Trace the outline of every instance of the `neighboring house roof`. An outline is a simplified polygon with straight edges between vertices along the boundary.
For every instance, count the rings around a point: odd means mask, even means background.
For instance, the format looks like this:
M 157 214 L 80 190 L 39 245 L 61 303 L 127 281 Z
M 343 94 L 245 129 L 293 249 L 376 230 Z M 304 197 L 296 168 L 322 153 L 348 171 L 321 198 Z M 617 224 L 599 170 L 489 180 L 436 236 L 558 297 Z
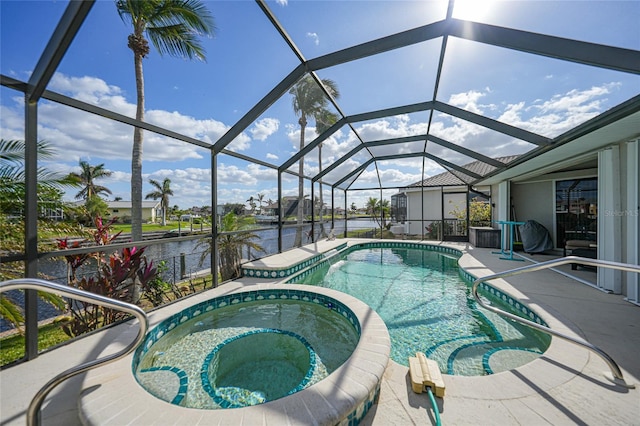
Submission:
M 433 187 L 446 186 L 465 185 L 470 183 L 476 179 L 455 170 L 452 172 L 444 172 L 421 181 L 408 185 L 407 188 L 416 187 Z M 462 166 L 465 169 L 473 173 L 483 176 L 495 170 L 495 167 L 481 161 L 475 161 Z M 517 154 L 512 156 L 499 157 L 494 160 L 507 164 L 519 157 Z

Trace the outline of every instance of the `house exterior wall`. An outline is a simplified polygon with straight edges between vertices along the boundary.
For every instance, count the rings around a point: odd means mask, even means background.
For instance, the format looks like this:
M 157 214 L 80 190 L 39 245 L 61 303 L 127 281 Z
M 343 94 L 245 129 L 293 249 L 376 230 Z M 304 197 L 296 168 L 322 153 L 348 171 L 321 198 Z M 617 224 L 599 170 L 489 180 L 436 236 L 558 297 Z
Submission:
M 448 219 L 456 218 L 453 212 L 456 208 L 460 211 L 466 208 L 466 187 L 454 187 L 448 188 L 434 187 L 424 189 L 424 200 L 422 200 L 422 190 L 418 189 L 414 191 L 406 192 L 407 198 L 407 220 L 405 226 L 406 233 L 416 235 L 421 235 L 432 221 L 437 221 L 443 218 Z M 457 191 L 465 191 L 463 194 Z
M 131 208 L 126 208 L 120 207 L 118 208 L 109 208 L 108 210 L 111 217 L 118 217 L 119 220 L 128 219 L 130 222 L 131 214 Z M 142 222 L 154 222 L 156 218 L 156 212 L 154 208 L 146 208 L 142 207 Z
M 545 226 L 550 231 L 557 248 L 559 244 L 556 233 L 555 196 L 556 182 L 563 180 L 598 177 L 598 194 L 613 196 L 613 201 L 598 202 L 598 219 L 599 223 L 598 242 L 598 258 L 618 261 L 636 265 L 640 264 L 640 139 L 616 143 L 597 152 L 600 158 L 599 169 L 587 169 L 565 172 L 548 173 L 510 183 L 508 193 L 514 204 L 518 221 L 535 220 Z M 636 273 L 608 273 L 614 276 L 605 278 L 605 274 L 599 273 L 597 286 L 624 295 L 628 301 L 640 304 L 640 279 Z M 500 200 L 499 184 L 492 185 L 492 203 L 497 206 L 503 204 Z M 619 230 L 605 230 L 601 227 L 613 219 L 619 223 Z M 619 183 L 616 191 L 612 194 L 612 179 Z M 493 210 L 493 220 L 498 218 L 498 209 Z M 603 155 L 617 150 L 618 155 Z
M 406 233 L 416 235 L 423 235 L 424 227 L 428 226 L 428 223 L 422 222 L 422 218 L 427 221 L 440 219 L 442 214 L 442 200 L 440 188 L 425 188 L 424 193 L 424 203 L 422 203 L 422 192 L 420 189 L 415 191 L 407 192 L 407 212 Z
M 444 191 L 444 208 L 442 212 L 438 214 L 438 218 L 442 213 L 445 219 L 454 219 L 458 217 L 454 213 L 456 210 L 460 212 L 465 210 L 467 206 L 466 200 L 467 196 L 466 188 L 464 188 L 464 193 L 455 192 L 457 193 L 446 192 L 447 190 Z
M 627 195 L 623 197 L 622 212 L 622 242 L 623 246 L 622 257 L 622 262 L 636 265 L 640 265 L 640 149 L 640 138 L 621 145 L 622 160 L 621 169 L 624 177 L 621 181 L 621 193 Z M 622 293 L 626 295 L 628 300 L 640 305 L 640 273 L 627 272 L 622 275 Z
M 554 241 L 555 246 L 558 246 L 555 234 L 554 181 L 549 181 L 526 183 L 512 183 L 511 188 L 511 194 L 512 202 L 515 214 L 515 220 L 522 222 L 533 220 L 541 224 L 548 230 Z

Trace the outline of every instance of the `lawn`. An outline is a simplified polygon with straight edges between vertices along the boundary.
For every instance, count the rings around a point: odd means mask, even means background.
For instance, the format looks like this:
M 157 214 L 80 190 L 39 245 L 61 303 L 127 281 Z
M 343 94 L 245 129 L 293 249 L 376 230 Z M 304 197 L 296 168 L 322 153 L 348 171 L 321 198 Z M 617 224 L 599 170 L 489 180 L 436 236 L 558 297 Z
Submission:
M 0 365 L 4 365 L 17 360 L 24 356 L 25 346 L 25 336 L 18 334 L 7 337 L 0 340 Z M 49 348 L 55 345 L 66 341 L 70 339 L 61 328 L 59 324 L 54 323 L 50 323 L 39 328 L 38 339 L 38 347 L 39 351 Z
M 188 230 L 193 226 L 193 230 L 200 230 L 201 225 L 195 223 L 192 225 L 188 222 L 168 221 L 165 227 L 160 224 L 151 223 L 146 224 L 142 224 L 142 232 L 150 232 L 169 231 L 178 229 L 179 227 L 183 230 Z M 131 224 L 116 224 L 118 223 L 112 225 L 113 232 L 131 233 Z M 206 222 L 202 224 L 203 228 L 210 228 L 211 224 Z

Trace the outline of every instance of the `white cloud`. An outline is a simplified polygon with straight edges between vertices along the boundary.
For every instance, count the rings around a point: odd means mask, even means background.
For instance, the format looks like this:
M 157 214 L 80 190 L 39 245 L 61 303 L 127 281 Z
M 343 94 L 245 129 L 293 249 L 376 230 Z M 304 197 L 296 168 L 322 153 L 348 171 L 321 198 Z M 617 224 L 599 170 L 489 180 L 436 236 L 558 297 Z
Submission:
M 47 101 L 41 101 L 39 109 L 39 137 L 49 141 L 70 160 L 77 161 L 80 154 L 84 156 L 94 156 L 106 159 L 130 159 L 133 134 L 133 127 L 95 115 Z M 70 77 L 57 72 L 52 79 L 50 87 L 54 90 L 95 105 L 133 117 L 135 113 L 135 104 L 127 102 L 119 87 L 108 85 L 102 80 L 94 77 Z M 180 113 L 160 110 L 148 110 L 145 115 L 146 121 L 211 144 L 225 133 L 230 127 L 215 119 L 197 119 Z M 203 158 L 201 148 L 151 132 L 144 131 L 144 161 L 158 161 L 165 160 L 178 161 Z M 24 125 L 15 120 L 15 114 L 8 114 L 4 106 L 2 116 L 3 134 L 9 134 L 11 129 L 21 132 Z M 249 137 L 242 133 L 237 139 L 236 150 L 247 149 Z
M 226 148 L 230 150 L 235 152 L 248 150 L 251 146 L 250 141 L 252 140 L 244 133 L 239 134 L 230 144 L 228 144 Z
M 127 170 L 130 161 L 133 130 L 130 126 L 42 99 L 39 105 L 38 137 L 50 141 L 59 153 L 58 163 L 51 163 L 52 169 L 67 172 L 81 159 L 93 158 L 95 163 L 106 163 L 107 168 L 119 169 L 103 183 L 117 195 L 128 200 L 130 174 Z M 448 101 L 453 105 L 541 135 L 554 137 L 599 114 L 607 107 L 608 96 L 620 87 L 620 83 L 610 83 L 585 89 L 575 89 L 531 101 L 516 98 L 509 104 L 491 104 L 492 91 L 488 87 L 481 91 L 473 90 L 451 95 Z M 148 168 L 145 162 L 168 161 L 177 168 L 157 170 L 144 177 L 146 194 L 148 178 L 161 179 L 168 176 L 172 181 L 176 203 L 182 206 L 210 204 L 211 178 L 207 150 L 151 132 L 144 131 L 145 172 Z M 534 146 L 446 114 L 436 113 L 431 126 L 432 133 L 446 140 L 493 157 L 524 153 Z M 135 104 L 128 102 L 122 90 L 94 77 L 70 77 L 57 72 L 52 80 L 50 89 L 132 117 L 135 113 Z M 226 198 L 228 202 L 240 202 L 263 191 L 264 183 L 274 189 L 277 185 L 276 171 L 258 165 L 231 161 L 218 164 L 219 200 L 224 200 L 221 194 L 235 195 L 243 199 Z M 214 143 L 229 129 L 228 125 L 212 118 L 200 119 L 174 111 L 150 110 L 146 112 L 146 121 L 209 143 Z M 427 127 L 425 120 L 416 120 L 414 115 L 400 115 L 379 120 L 353 124 L 365 140 L 372 141 L 426 133 Z M 379 172 L 385 185 L 404 185 L 420 180 L 421 157 L 379 162 L 378 171 L 370 166 L 357 180 L 365 187 L 377 185 Z M 23 98 L 18 96 L 0 106 L 0 136 L 5 139 L 22 139 L 24 135 Z M 323 170 L 361 143 L 346 126 L 323 141 Z M 275 118 L 263 118 L 233 140 L 227 148 L 236 151 L 250 150 L 252 140 L 264 141 L 280 130 L 280 121 Z M 371 157 L 366 150 L 361 150 L 358 155 L 347 160 L 322 180 L 334 183 Z M 465 164 L 473 159 L 430 142 L 427 151 L 457 164 Z M 406 143 L 374 148 L 376 155 L 416 152 L 419 144 Z M 298 151 L 300 130 L 296 124 L 282 124 L 294 154 Z M 317 150 L 305 157 L 305 174 L 318 173 Z M 297 194 L 297 177 L 283 173 L 284 193 Z M 264 153 L 268 160 L 279 160 L 289 155 L 285 151 Z M 317 138 L 314 127 L 307 127 L 305 136 L 306 144 Z M 427 176 L 442 171 L 434 162 L 427 161 Z M 186 167 L 179 162 L 187 160 L 201 160 L 196 167 Z M 291 168 L 297 171 L 297 163 Z
M 599 86 L 595 86 L 585 90 L 574 89 L 562 94 L 557 94 L 546 100 L 537 99 L 532 106 L 528 107 L 522 102 L 508 105 L 498 120 L 548 137 L 554 137 L 602 113 L 605 108 L 606 96 L 619 87 L 620 83 L 610 83 Z
M 264 118 L 257 121 L 251 129 L 250 132 L 253 138 L 262 141 L 264 141 L 271 135 L 278 131 L 279 125 L 279 120 L 274 118 Z
M 256 185 L 258 181 L 255 177 L 251 175 L 248 170 L 244 170 L 234 165 L 219 164 L 217 170 L 217 177 L 219 182 L 227 184 L 235 184 L 251 186 L 252 185 Z
M 316 46 L 320 43 L 318 34 L 314 32 L 307 32 L 306 35 L 306 37 L 311 39 Z
M 281 6 L 287 6 L 288 4 L 288 0 L 276 0 L 276 3 L 280 5 Z
M 481 98 L 485 96 L 485 93 L 473 90 L 469 90 L 471 91 L 451 95 L 449 101 L 451 105 L 459 107 L 475 113 L 481 114 L 483 110 L 479 107 L 478 102 Z

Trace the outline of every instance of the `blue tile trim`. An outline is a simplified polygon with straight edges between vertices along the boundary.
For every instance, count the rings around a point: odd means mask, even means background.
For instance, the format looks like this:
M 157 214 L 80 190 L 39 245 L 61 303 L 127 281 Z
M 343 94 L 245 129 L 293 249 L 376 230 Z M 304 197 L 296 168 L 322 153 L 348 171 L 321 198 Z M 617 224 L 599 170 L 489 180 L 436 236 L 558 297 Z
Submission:
M 298 339 L 307 349 L 310 355 L 309 368 L 303 380 L 293 389 L 288 392 L 288 395 L 298 392 L 307 386 L 313 375 L 317 365 L 317 360 L 316 353 L 306 339 L 292 332 L 284 330 L 268 328 L 258 329 L 237 335 L 225 340 L 214 348 L 205 358 L 201 370 L 201 375 L 202 387 L 211 397 L 215 403 L 223 408 L 240 408 L 246 406 L 256 404 L 248 404 L 240 402 L 235 403 L 219 396 L 215 388 L 211 383 L 209 377 L 209 367 L 217 354 L 225 345 L 242 338 L 253 335 L 263 333 L 271 333 L 287 335 Z
M 534 349 L 517 347 L 496 347 L 486 352 L 483 356 L 482 362 L 484 370 L 488 374 L 495 374 L 489 364 L 489 360 L 492 355 L 497 352 L 503 350 L 513 350 L 524 351 L 538 354 L 542 356 L 542 352 Z
M 532 310 L 524 304 L 498 289 L 482 281 L 478 287 L 479 291 L 482 291 L 491 301 L 497 301 L 501 304 L 512 309 L 522 317 L 537 323 L 548 327 L 548 324 Z
M 424 352 L 427 357 L 430 357 L 439 347 L 452 342 L 469 339 L 476 339 L 479 337 L 475 335 L 468 335 L 466 336 L 462 336 L 455 338 L 448 339 L 440 342 L 430 347 Z
M 447 374 L 452 375 L 456 374 L 455 373 L 453 368 L 453 364 L 458 353 L 466 348 L 480 345 L 493 343 L 490 341 L 479 341 L 477 342 L 469 343 L 461 346 L 457 348 L 452 352 L 448 358 L 447 363 Z
M 412 242 L 382 241 L 377 242 L 365 242 L 355 244 L 340 252 L 340 259 L 352 252 L 360 249 L 379 248 L 405 248 L 439 252 L 458 257 L 462 256 L 463 252 L 457 249 L 440 245 L 424 244 Z M 535 312 L 522 303 L 487 283 L 483 282 L 478 287 L 480 292 L 486 295 L 493 296 L 494 300 L 498 299 L 502 305 L 511 307 L 522 316 L 539 324 L 547 326 L 546 322 L 539 317 Z M 284 283 L 292 283 L 302 280 L 310 274 L 328 264 L 333 263 L 339 258 L 335 257 L 323 259 L 287 279 Z M 462 278 L 470 284 L 477 278 L 462 268 L 459 268 L 459 273 Z M 497 337 L 501 334 L 493 327 Z M 488 324 L 492 324 L 491 321 L 487 320 Z
M 462 256 L 462 251 L 448 247 L 429 244 L 412 243 L 408 242 L 384 241 L 379 242 L 368 242 L 355 244 L 342 251 L 337 255 L 321 259 L 307 268 L 292 274 L 290 278 L 285 281 L 285 283 L 292 283 L 303 279 L 325 265 L 335 263 L 337 260 L 342 259 L 350 253 L 357 250 L 375 248 L 395 248 L 416 249 L 428 251 L 433 251 L 451 255 L 457 257 Z
M 257 290 L 226 295 L 211 299 L 192 306 L 164 320 L 148 332 L 144 340 L 135 351 L 132 363 L 132 369 L 134 376 L 141 359 L 152 347 L 157 341 L 180 324 L 190 320 L 204 313 L 214 309 L 237 304 L 265 300 L 289 300 L 320 304 L 341 315 L 349 321 L 359 335 L 361 334 L 361 324 L 353 312 L 343 303 L 331 297 L 310 291 L 277 289 L 269 289 L 267 290 Z
M 178 376 L 179 380 L 179 388 L 176 396 L 172 399 L 171 404 L 180 405 L 180 404 L 186 395 L 188 388 L 188 376 L 186 372 L 176 367 L 162 366 L 160 367 L 154 367 L 147 369 L 139 371 L 142 373 L 158 371 L 168 371 L 174 373 Z

